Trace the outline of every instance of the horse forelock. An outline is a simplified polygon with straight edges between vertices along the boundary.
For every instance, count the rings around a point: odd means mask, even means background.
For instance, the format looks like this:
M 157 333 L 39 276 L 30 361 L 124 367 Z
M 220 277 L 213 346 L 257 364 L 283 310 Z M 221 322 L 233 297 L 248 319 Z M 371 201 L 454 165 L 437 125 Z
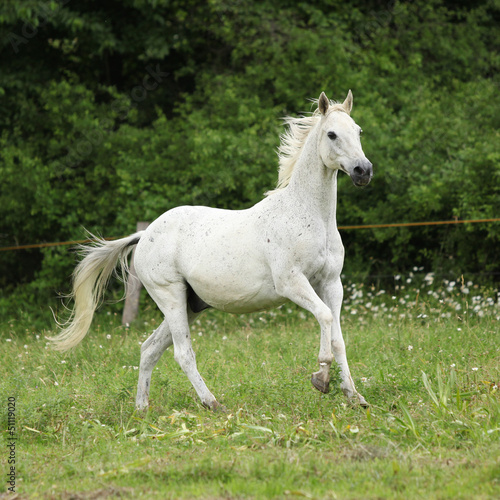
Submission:
M 308 116 L 291 117 L 291 116 L 283 118 L 284 123 L 287 128 L 284 133 L 280 136 L 280 144 L 277 150 L 279 162 L 279 167 L 277 187 L 273 190 L 267 192 L 266 196 L 275 193 L 286 187 L 289 183 L 293 173 L 294 168 L 309 134 L 314 127 L 320 120 L 322 116 L 318 108 L 318 99 L 312 99 L 311 101 L 317 108 Z M 338 103 L 331 100 L 326 116 L 335 111 L 347 112 L 342 103 Z

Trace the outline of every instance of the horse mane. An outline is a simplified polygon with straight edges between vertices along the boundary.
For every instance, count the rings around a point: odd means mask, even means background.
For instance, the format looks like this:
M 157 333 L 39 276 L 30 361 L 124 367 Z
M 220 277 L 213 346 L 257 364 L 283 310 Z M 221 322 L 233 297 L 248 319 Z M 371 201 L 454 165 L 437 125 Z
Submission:
M 280 136 L 280 144 L 277 150 L 279 161 L 278 180 L 276 188 L 265 193 L 266 196 L 273 194 L 285 188 L 289 183 L 293 174 L 294 168 L 309 134 L 314 127 L 319 121 L 321 117 L 321 113 L 318 108 L 318 99 L 313 99 L 312 102 L 317 108 L 308 116 L 293 117 L 289 116 L 283 118 L 283 122 L 287 128 L 284 133 Z M 347 112 L 342 104 L 330 99 L 330 106 L 328 109 L 327 114 L 333 111 L 338 111 Z

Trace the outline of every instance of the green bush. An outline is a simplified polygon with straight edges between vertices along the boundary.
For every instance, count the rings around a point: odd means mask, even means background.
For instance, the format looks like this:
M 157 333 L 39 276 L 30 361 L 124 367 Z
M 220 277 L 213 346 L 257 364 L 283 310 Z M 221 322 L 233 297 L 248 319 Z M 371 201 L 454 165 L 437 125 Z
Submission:
M 353 118 L 364 128 L 364 150 L 374 164 L 375 177 L 367 189 L 356 190 L 345 176 L 340 179 L 338 225 L 490 218 L 500 215 L 498 133 L 500 116 L 498 105 L 499 32 L 495 28 L 500 9 L 497 1 L 451 3 L 443 0 L 403 2 L 358 1 L 347 4 L 318 1 L 294 5 L 284 2 L 212 2 L 128 0 L 104 3 L 26 0 L 6 3 L 0 8 L 0 110 L 1 246 L 84 238 L 83 228 L 111 237 L 132 233 L 138 220 L 152 220 L 166 210 L 180 204 L 201 204 L 234 209 L 252 206 L 275 184 L 281 116 L 311 111 L 307 99 L 326 91 L 330 98 L 343 99 L 350 87 L 354 94 Z M 471 225 L 344 231 L 347 274 L 390 275 L 417 265 L 436 272 L 485 273 L 485 281 L 500 271 L 496 255 L 500 237 L 499 223 Z M 57 291 L 66 290 L 76 256 L 67 249 L 0 252 L 1 300 L 6 304 L 13 293 L 44 305 Z

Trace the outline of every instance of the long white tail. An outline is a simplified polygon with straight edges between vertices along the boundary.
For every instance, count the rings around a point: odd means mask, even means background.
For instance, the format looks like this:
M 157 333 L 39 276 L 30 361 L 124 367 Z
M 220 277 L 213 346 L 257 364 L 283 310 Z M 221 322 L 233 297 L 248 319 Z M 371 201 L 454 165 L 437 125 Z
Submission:
M 110 241 L 94 237 L 94 244 L 82 247 L 83 258 L 77 266 L 73 274 L 73 288 L 70 296 L 74 301 L 74 307 L 68 321 L 62 325 L 64 327 L 60 333 L 54 337 L 47 339 L 53 342 L 55 350 L 66 351 L 76 346 L 86 335 L 90 327 L 94 313 L 102 298 L 108 282 L 119 261 L 125 279 L 128 268 L 127 257 L 139 240 L 143 230 L 132 235 L 122 239 Z

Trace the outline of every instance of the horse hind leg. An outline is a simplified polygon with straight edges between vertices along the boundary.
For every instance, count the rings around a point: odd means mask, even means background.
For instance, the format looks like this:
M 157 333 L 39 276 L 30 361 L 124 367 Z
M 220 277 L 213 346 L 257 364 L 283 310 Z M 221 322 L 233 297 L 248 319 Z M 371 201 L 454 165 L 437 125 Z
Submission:
M 155 288 L 150 294 L 153 298 L 162 312 L 165 316 L 165 321 L 168 326 L 174 347 L 174 358 L 186 375 L 190 381 L 198 395 L 203 405 L 214 411 L 223 409 L 214 396 L 207 387 L 197 368 L 195 354 L 192 347 L 189 324 L 197 315 L 188 308 L 186 288 L 185 283 L 176 283 L 160 288 Z
M 172 335 L 165 319 L 161 324 L 145 342 L 141 345 L 141 357 L 139 371 L 139 376 L 136 399 L 136 408 L 140 410 L 147 408 L 149 401 L 149 395 L 152 373 L 155 366 L 164 352 L 172 343 Z

